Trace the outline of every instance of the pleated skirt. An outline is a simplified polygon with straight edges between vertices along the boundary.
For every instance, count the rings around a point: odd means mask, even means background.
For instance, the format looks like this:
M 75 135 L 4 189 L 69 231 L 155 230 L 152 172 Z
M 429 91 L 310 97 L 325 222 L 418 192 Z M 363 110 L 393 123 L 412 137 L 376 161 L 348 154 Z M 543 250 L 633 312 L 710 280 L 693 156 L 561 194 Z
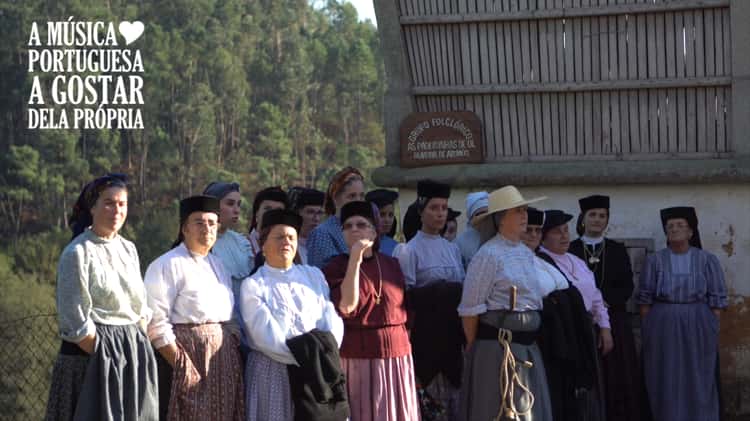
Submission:
M 45 420 L 67 421 L 72 420 L 121 420 L 154 421 L 158 420 L 158 398 L 156 362 L 152 347 L 146 335 L 136 324 L 120 326 L 100 324 L 96 326 L 96 343 L 93 355 L 75 355 L 59 353 L 54 366 Z
M 242 421 L 245 417 L 244 391 L 238 338 L 219 322 L 193 325 L 174 325 L 173 329 L 178 347 L 178 351 L 173 371 L 168 414 L 168 421 L 213 420 Z
M 382 359 L 341 358 L 342 369 L 346 375 L 348 396 L 351 413 L 351 421 L 419 421 L 419 410 L 412 357 L 410 353 L 407 356 Z
M 497 416 L 500 408 L 500 392 L 499 375 L 505 352 L 497 340 L 488 340 L 478 339 L 466 354 L 461 392 L 461 419 L 465 421 L 492 421 Z M 520 416 L 520 421 L 552 421 L 552 411 L 545 370 L 540 350 L 536 344 L 527 345 L 511 343 L 510 349 L 516 360 L 520 379 L 533 393 L 534 401 L 528 414 Z M 539 329 L 542 319 L 538 312 L 512 312 L 490 311 L 480 316 L 480 322 L 494 326 L 519 331 L 535 331 Z M 529 408 L 531 403 L 527 395 L 522 393 L 517 387 L 514 393 L 514 402 L 517 410 L 521 412 Z M 521 361 L 531 362 L 531 367 L 522 366 Z

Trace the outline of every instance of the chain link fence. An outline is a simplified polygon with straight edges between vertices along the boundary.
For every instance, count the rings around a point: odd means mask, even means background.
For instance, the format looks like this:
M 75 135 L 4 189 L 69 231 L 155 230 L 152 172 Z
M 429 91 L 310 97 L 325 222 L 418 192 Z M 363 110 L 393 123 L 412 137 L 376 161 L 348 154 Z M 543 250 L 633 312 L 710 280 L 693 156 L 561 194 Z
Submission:
M 40 420 L 44 418 L 53 365 L 60 343 L 57 333 L 57 324 L 56 315 L 51 313 L 39 313 L 15 319 L 0 321 L 0 420 Z

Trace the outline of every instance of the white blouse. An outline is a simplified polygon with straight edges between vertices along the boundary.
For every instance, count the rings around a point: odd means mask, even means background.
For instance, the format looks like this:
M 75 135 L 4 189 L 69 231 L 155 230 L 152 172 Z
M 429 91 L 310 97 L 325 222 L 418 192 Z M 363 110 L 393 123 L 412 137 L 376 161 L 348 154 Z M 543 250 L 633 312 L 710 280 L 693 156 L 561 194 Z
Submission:
M 183 242 L 181 244 L 158 258 L 148 266 L 144 280 L 148 296 L 148 303 L 154 314 L 148 328 L 149 337 L 156 349 L 175 342 L 175 336 L 172 329 L 173 324 L 191 323 L 196 324 L 231 321 L 234 302 L 229 274 L 215 255 L 200 256 L 189 251 Z
M 535 255 L 534 258 L 536 268 L 537 266 L 542 293 L 545 296 L 556 290 L 564 290 L 569 287 L 569 283 L 563 274 L 555 267 Z
M 491 310 L 506 310 L 525 311 L 542 310 L 542 298 L 549 292 L 549 281 L 541 281 L 542 276 L 552 277 L 548 272 L 539 265 L 539 260 L 525 244 L 508 240 L 498 234 L 483 245 L 473 258 L 468 268 L 458 312 L 460 316 L 476 316 Z M 511 309 L 510 290 L 513 285 L 517 288 L 515 308 Z M 557 281 L 552 280 L 553 285 Z
M 456 244 L 448 241 L 440 235 L 425 234 L 421 229 L 407 244 L 398 244 L 392 255 L 398 259 L 405 278 L 407 288 L 427 286 L 439 281 L 456 282 L 464 282 L 465 273 L 460 252 Z
M 301 335 L 315 329 L 332 332 L 340 347 L 343 335 L 343 322 L 330 299 L 329 287 L 321 271 L 316 267 L 304 265 L 294 265 L 286 270 L 274 268 L 265 263 L 258 271 L 243 281 L 241 288 L 241 312 L 250 347 L 283 364 L 298 364 L 286 344 L 287 339 Z

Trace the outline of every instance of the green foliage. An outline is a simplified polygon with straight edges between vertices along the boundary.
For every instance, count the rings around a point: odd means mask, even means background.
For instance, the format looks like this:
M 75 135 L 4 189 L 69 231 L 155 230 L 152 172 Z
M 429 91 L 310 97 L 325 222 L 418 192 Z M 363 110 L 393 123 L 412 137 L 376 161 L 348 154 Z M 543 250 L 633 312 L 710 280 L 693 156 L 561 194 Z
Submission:
M 328 177 L 343 165 L 356 165 L 367 173 L 384 161 L 384 135 L 381 122 L 384 81 L 377 32 L 372 23 L 359 23 L 353 5 L 332 1 L 313 7 L 307 0 L 214 0 L 159 2 L 148 0 L 135 3 L 122 1 L 61 0 L 52 6 L 40 0 L 0 4 L 0 17 L 6 41 L 0 48 L 0 86 L 11 98 L 0 103 L 0 162 L 0 216 L 8 223 L 0 225 L 0 234 L 17 247 L 27 247 L 39 233 L 65 228 L 71 206 L 82 186 L 89 180 L 111 170 L 128 173 L 132 179 L 130 223 L 133 235 L 144 241 L 155 239 L 139 230 L 154 230 L 152 215 L 159 215 L 168 226 L 176 199 L 200 192 L 209 181 L 217 178 L 240 181 L 246 199 L 268 185 L 309 185 L 324 189 Z M 144 130 L 28 130 L 24 127 L 32 74 L 28 74 L 25 62 L 30 25 L 37 21 L 44 34 L 47 21 L 67 20 L 72 15 L 75 21 L 97 20 L 114 21 L 141 19 L 146 25 L 145 35 L 130 47 L 141 50 L 144 64 Z M 25 256 L 17 258 L 22 269 L 28 270 Z
M 69 240 L 71 235 L 69 231 L 60 229 L 55 229 L 21 237 L 15 246 L 14 261 L 14 269 L 16 273 L 22 273 L 26 278 L 39 281 L 45 283 L 54 284 L 55 280 L 57 263 L 61 252 Z
M 0 116 L 0 217 L 5 222 L 0 225 L 0 321 L 54 309 L 54 280 L 59 253 L 70 237 L 66 221 L 84 183 L 110 170 L 130 174 L 129 217 L 122 234 L 138 246 L 142 268 L 168 249 L 177 234 L 177 201 L 184 196 L 200 193 L 210 180 L 240 181 L 246 218 L 254 192 L 271 185 L 308 185 L 324 190 L 331 175 L 345 165 L 356 165 L 367 175 L 384 161 L 384 134 L 381 121 L 384 74 L 376 28 L 371 23 L 359 23 L 353 5 L 330 0 L 320 6 L 305 0 L 194 0 L 160 1 L 27 0 L 0 2 L 0 26 L 4 38 L 0 46 Z M 53 75 L 27 73 L 27 49 L 32 22 L 38 23 L 44 38 L 48 21 L 67 21 L 71 15 L 74 21 L 108 21 L 139 20 L 145 23 L 145 35 L 127 48 L 139 48 L 144 63 L 144 130 L 26 130 L 27 106 L 33 76 L 38 75 L 43 84 L 49 84 Z M 52 326 L 40 327 L 53 342 L 43 346 L 29 342 L 35 335 L 14 335 L 13 349 L 41 348 L 39 354 L 7 357 L 5 362 L 25 378 L 29 372 L 46 372 L 57 345 Z M 39 419 L 32 404 L 44 403 L 46 392 L 35 387 L 32 392 L 13 389 L 13 382 L 0 380 L 0 405 L 23 419 Z M 31 400 L 23 401 L 24 393 L 31 393 Z

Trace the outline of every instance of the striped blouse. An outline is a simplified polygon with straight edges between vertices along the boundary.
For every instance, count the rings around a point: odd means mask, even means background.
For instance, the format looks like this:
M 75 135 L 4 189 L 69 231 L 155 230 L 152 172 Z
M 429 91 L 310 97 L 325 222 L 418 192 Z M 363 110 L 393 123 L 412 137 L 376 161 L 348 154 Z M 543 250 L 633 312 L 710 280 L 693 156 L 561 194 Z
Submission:
M 702 302 L 706 303 L 712 308 L 723 308 L 727 306 L 727 292 L 723 272 L 716 256 L 701 249 L 691 247 L 686 254 L 676 254 L 668 248 L 663 249 L 649 256 L 641 273 L 639 286 L 638 299 L 639 304 L 649 305 L 656 301 L 675 303 L 685 303 Z

